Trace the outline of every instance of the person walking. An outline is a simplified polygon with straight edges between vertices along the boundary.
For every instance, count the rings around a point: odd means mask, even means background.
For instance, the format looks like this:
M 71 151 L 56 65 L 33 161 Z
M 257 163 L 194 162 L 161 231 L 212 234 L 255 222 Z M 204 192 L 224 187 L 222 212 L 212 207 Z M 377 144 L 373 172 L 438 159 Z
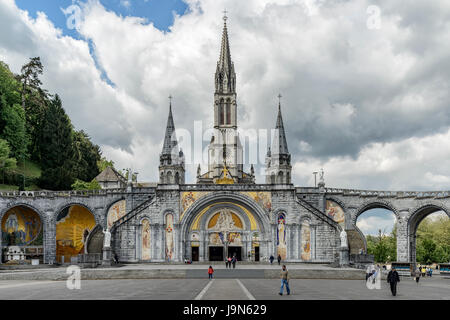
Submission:
M 281 286 L 280 290 L 279 295 L 283 295 L 284 287 L 285 285 L 286 287 L 287 295 L 290 295 L 289 280 L 289 274 L 287 269 L 285 265 L 283 265 L 281 272 Z
M 235 269 L 237 259 L 235 255 L 234 255 L 231 261 L 232 265 L 233 265 L 233 269 Z
M 281 260 L 281 256 L 279 253 L 277 259 L 278 260 L 278 264 L 280 265 L 282 258 Z
M 433 270 L 430 266 L 429 275 L 431 278 L 432 276 Z
M 398 273 L 395 268 L 394 266 L 389 273 L 388 272 L 387 281 L 390 285 L 390 288 L 393 296 L 396 296 L 397 290 L 397 283 L 401 281 L 400 280 Z
M 231 268 L 232 258 L 229 256 L 227 259 L 228 268 L 232 269 Z
M 274 260 L 274 258 L 272 254 L 269 259 L 270 260 L 270 264 L 272 265 Z
M 421 272 L 422 270 L 422 277 L 425 277 L 426 270 L 424 266 L 423 265 Z
M 212 279 L 213 277 L 214 270 L 211 265 L 210 267 L 209 265 L 208 272 L 209 279 Z
M 415 279 L 418 286 L 419 282 L 421 274 L 419 268 L 417 268 L 414 275 L 415 275 Z
M 225 263 L 227 269 L 228 267 L 228 258 L 225 258 Z

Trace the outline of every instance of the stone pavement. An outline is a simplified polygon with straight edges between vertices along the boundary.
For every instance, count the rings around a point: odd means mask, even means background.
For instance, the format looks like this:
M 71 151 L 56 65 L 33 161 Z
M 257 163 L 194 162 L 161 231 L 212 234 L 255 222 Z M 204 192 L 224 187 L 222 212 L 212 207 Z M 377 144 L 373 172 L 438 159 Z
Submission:
M 398 295 L 393 297 L 385 280 L 381 282 L 381 290 L 368 290 L 364 280 L 290 279 L 291 295 L 278 296 L 280 281 L 276 279 L 165 279 L 137 280 L 81 280 L 81 290 L 68 290 L 65 281 L 0 281 L 0 300 L 11 299 L 25 300 L 30 299 L 46 300 L 51 299 L 74 300 L 93 300 L 100 299 L 127 300 L 131 299 L 154 300 L 246 300 L 254 299 L 259 300 L 362 300 L 402 300 L 407 299 L 444 300 L 450 300 L 450 280 L 442 277 L 422 278 L 418 286 L 412 278 L 403 278 L 398 287 Z
M 83 280 L 124 279 L 201 279 L 205 277 L 209 264 L 195 264 L 191 265 L 181 264 L 130 264 L 125 266 L 105 268 L 85 268 L 81 269 L 81 275 Z M 365 271 L 351 268 L 332 268 L 326 265 L 314 264 L 286 264 L 292 278 L 317 279 L 344 279 L 353 280 L 365 278 Z M 279 279 L 280 266 L 267 264 L 238 264 L 235 269 L 226 269 L 225 264 L 221 263 L 219 264 L 212 264 L 215 271 L 215 278 L 230 279 L 230 278 L 243 279 L 257 278 L 261 279 Z M 67 267 L 39 269 L 4 270 L 0 271 L 0 280 L 66 280 L 68 276 L 66 273 Z

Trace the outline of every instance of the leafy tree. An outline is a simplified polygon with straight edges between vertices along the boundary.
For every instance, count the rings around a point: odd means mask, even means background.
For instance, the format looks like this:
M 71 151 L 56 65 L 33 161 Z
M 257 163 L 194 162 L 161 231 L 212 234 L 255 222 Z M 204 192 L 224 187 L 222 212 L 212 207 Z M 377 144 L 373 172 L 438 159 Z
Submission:
M 97 164 L 101 159 L 100 148 L 98 145 L 94 145 L 90 140 L 89 136 L 83 131 L 76 132 L 75 130 L 73 138 L 74 160 L 75 165 L 74 170 L 77 178 L 83 181 L 90 181 L 97 176 L 100 172 Z
M 21 74 L 18 78 L 22 85 L 21 88 L 21 94 L 22 106 L 25 111 L 25 106 L 26 94 L 31 92 L 32 89 L 39 90 L 42 83 L 38 77 L 43 73 L 43 67 L 41 62 L 40 57 L 30 58 L 30 61 L 21 68 Z
M 101 188 L 100 184 L 94 178 L 91 182 L 87 182 L 77 179 L 76 179 L 74 183 L 72 185 L 72 189 L 75 190 L 100 190 Z
M 42 172 L 40 182 L 42 188 L 53 190 L 69 190 L 74 182 L 75 178 L 73 155 L 73 132 L 71 123 L 62 106 L 62 102 L 57 94 L 50 104 L 45 114 L 40 140 L 41 152 L 41 162 Z
M 114 169 L 114 163 L 111 159 L 111 161 L 109 161 L 104 157 L 103 157 L 97 162 L 97 166 L 100 172 L 104 171 L 107 167 L 113 167 Z
M 384 263 L 390 261 L 396 261 L 396 235 L 395 227 L 393 231 L 389 236 L 384 234 L 380 228 L 378 236 L 372 236 L 370 235 L 366 237 L 367 246 L 367 250 L 368 254 L 374 255 L 375 262 Z
M 18 104 L 10 105 L 5 105 L 3 100 L 1 103 L 2 107 L 0 111 L 0 117 L 4 126 L 0 136 L 8 142 L 11 148 L 11 154 L 15 159 L 23 160 L 27 154 L 27 149 L 29 142 L 29 138 L 26 132 L 26 127 L 24 110 Z
M 0 139 L 0 170 L 2 171 L 3 181 L 4 179 L 4 174 L 6 170 L 10 169 L 14 169 L 16 166 L 16 159 L 12 158 L 9 157 L 10 153 L 10 149 L 7 141 L 2 139 Z

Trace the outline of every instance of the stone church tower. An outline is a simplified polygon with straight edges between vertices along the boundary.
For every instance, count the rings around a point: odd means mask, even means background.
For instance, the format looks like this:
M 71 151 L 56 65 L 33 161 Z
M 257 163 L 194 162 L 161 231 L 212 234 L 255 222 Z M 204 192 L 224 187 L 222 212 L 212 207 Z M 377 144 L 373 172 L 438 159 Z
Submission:
M 266 159 L 266 184 L 291 184 L 291 172 L 292 168 L 291 163 L 291 156 L 288 150 L 287 141 L 285 133 L 281 110 L 281 101 L 279 103 L 278 114 L 275 131 L 271 148 L 269 148 Z M 281 99 L 281 95 L 278 97 Z
M 232 63 L 226 22 L 227 18 L 225 15 L 222 37 L 220 56 L 217 64 L 215 76 L 214 111 L 214 132 L 208 150 L 208 172 L 203 175 L 198 171 L 197 183 L 219 183 L 225 179 L 232 179 L 232 183 L 246 183 L 255 184 L 255 178 L 253 173 L 245 173 L 243 169 L 243 151 L 237 130 L 237 110 L 236 75 L 233 61 Z
M 185 184 L 185 161 L 183 151 L 178 148 L 178 143 L 175 132 L 175 129 L 172 112 L 172 105 L 170 101 L 169 113 L 163 147 L 162 152 L 160 156 L 160 161 L 159 172 L 160 176 L 159 183 L 162 184 Z

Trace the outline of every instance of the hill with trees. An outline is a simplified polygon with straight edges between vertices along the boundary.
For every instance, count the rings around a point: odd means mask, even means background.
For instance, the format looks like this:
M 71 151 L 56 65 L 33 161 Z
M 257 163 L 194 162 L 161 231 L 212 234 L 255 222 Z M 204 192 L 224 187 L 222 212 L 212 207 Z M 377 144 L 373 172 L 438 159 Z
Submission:
M 43 74 L 44 69 L 38 56 L 23 66 L 19 75 L 13 74 L 6 63 L 0 61 L 0 168 L 1 180 L 0 189 L 29 190 L 43 189 L 50 190 L 95 189 L 100 187 L 93 180 L 100 172 L 101 167 L 114 164 L 101 157 L 100 147 L 92 142 L 88 134 L 82 130 L 76 131 L 63 107 L 63 102 L 57 94 L 51 94 L 43 88 L 39 76 Z

